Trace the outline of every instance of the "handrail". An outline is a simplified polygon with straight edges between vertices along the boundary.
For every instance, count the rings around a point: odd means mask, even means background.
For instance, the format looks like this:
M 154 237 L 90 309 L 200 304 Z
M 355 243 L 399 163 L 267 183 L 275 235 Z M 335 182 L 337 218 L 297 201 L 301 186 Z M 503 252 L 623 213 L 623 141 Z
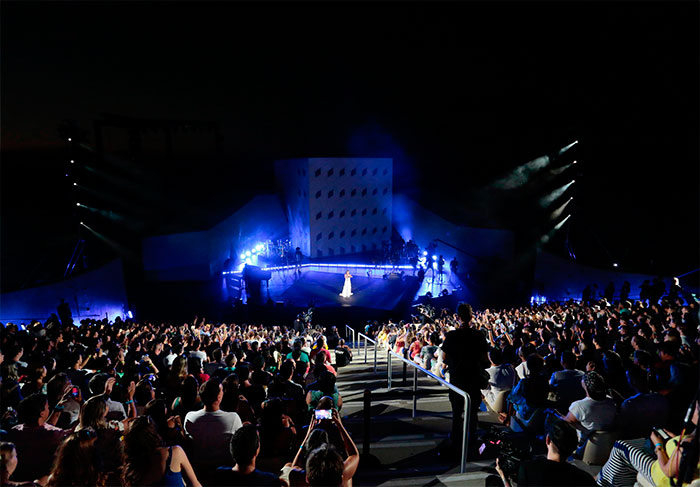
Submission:
M 471 410 L 471 399 L 469 394 L 453 385 L 412 361 L 411 361 L 389 350 L 387 356 L 387 371 L 388 385 L 387 389 L 391 390 L 392 374 L 392 356 L 398 359 L 404 363 L 414 368 L 413 387 L 413 404 L 412 417 L 416 418 L 417 398 L 417 372 L 419 370 L 437 381 L 443 386 L 448 388 L 465 399 L 462 446 L 462 452 L 460 468 L 460 473 L 466 473 L 467 451 L 467 446 L 469 443 L 469 414 Z
M 367 364 L 367 352 L 368 342 L 374 343 L 374 368 L 373 370 L 376 374 L 377 368 L 377 342 L 366 335 L 362 333 L 358 333 L 358 348 L 360 345 L 360 339 L 363 338 L 365 339 L 364 344 L 364 363 Z
M 355 345 L 355 331 L 351 326 L 346 324 L 345 327 L 345 337 L 346 343 L 348 340 L 348 329 L 352 335 L 352 342 L 349 344 L 350 348 L 356 348 Z

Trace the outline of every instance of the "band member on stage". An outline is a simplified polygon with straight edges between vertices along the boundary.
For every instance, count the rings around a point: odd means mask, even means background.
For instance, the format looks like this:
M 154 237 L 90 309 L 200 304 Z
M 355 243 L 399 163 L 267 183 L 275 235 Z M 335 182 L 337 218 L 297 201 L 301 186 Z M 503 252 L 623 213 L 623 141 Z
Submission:
M 347 270 L 344 276 L 344 280 L 345 278 L 343 289 L 341 294 L 340 295 L 341 297 L 348 298 L 353 294 L 351 290 L 351 278 L 354 277 L 350 274 L 349 270 Z
M 445 261 L 444 257 L 441 255 L 440 255 L 437 262 L 438 268 L 438 272 L 441 276 L 442 275 L 444 271 L 443 272 Z

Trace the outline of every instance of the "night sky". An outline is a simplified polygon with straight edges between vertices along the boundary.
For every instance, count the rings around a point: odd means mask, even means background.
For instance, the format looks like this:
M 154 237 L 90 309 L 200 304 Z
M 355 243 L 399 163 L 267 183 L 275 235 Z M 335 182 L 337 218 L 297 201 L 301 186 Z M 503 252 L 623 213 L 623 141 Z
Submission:
M 347 2 L 262 2 L 117 2 L 2 2 L 2 283 L 4 291 L 52 278 L 65 267 L 77 237 L 74 194 L 65 177 L 67 147 L 56 130 L 67 119 L 85 131 L 87 145 L 93 143 L 92 123 L 105 113 L 150 119 L 219 122 L 223 136 L 224 153 L 186 156 L 188 163 L 168 166 L 146 157 L 137 160 L 136 188 L 94 187 L 145 207 L 134 230 L 102 222 L 101 232 L 128 247 L 145 234 L 206 227 L 258 191 L 273 191 L 272 162 L 283 157 L 388 156 L 395 158 L 395 191 L 410 195 L 454 221 L 512 229 L 531 237 L 548 229 L 534 203 L 545 192 L 575 177 L 571 219 L 545 248 L 567 256 L 565 238 L 580 262 L 607 268 L 615 261 L 627 271 L 679 274 L 699 267 L 700 232 L 698 110 L 698 2 Z M 489 184 L 536 157 L 555 152 L 576 139 L 580 143 L 565 156 L 579 164 L 547 187 L 535 182 L 515 192 L 490 191 Z M 109 257 L 110 250 L 92 241 L 92 254 Z

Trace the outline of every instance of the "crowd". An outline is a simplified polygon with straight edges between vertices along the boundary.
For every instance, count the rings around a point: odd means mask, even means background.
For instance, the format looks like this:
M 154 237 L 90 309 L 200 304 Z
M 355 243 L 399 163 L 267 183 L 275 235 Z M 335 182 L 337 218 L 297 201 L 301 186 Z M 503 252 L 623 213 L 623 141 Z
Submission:
M 341 421 L 343 399 L 336 386 L 336 372 L 353 358 L 335 327 L 273 327 L 212 324 L 203 319 L 180 325 L 121 321 L 84 321 L 78 326 L 52 318 L 45 323 L 36 322 L 27 327 L 10 324 L 0 328 L 0 372 L 2 485 L 189 485 L 351 485 L 360 454 Z M 670 485 L 670 479 L 681 474 L 681 456 L 695 447 L 693 468 L 687 479 L 697 476 L 697 408 L 699 335 L 698 330 L 698 302 L 676 296 L 653 302 L 630 302 L 552 303 L 514 309 L 474 311 L 462 303 L 455 312 L 422 306 L 410 322 L 368 323 L 365 330 L 383 346 L 407 357 L 466 391 L 471 398 L 470 459 L 477 451 L 478 406 L 483 402 L 512 431 L 542 445 L 547 457 L 523 462 L 518 473 L 506 472 L 498 465 L 504 485 L 592 485 L 594 479 L 563 464 L 572 456 L 582 456 L 595 435 L 611 431 L 617 439 L 596 482 L 603 487 L 632 485 L 639 473 L 653 485 Z M 450 392 L 453 414 L 452 439 L 461 452 L 463 398 Z
M 369 323 L 364 331 L 375 337 L 380 345 L 408 358 L 466 391 L 473 405 L 486 404 L 511 431 L 550 448 L 550 438 L 573 435 L 575 441 L 560 440 L 569 446 L 559 448 L 555 458 L 582 457 L 592 439 L 606 434 L 617 439 L 607 461 L 596 481 L 601 486 L 632 486 L 639 472 L 653 485 L 668 485 L 670 478 L 677 474 L 681 456 L 674 445 L 695 443 L 693 473 L 697 479 L 697 439 L 694 433 L 697 417 L 692 416 L 698 393 L 698 360 L 700 347 L 698 303 L 692 295 L 682 296 L 678 292 L 650 301 L 608 301 L 552 303 L 507 310 L 486 310 L 474 313 L 469 305 L 460 305 L 456 313 L 423 305 L 408 323 Z M 461 452 L 463 402 L 461 397 L 452 393 L 454 451 Z M 478 457 L 477 407 L 471 407 L 469 458 Z M 546 485 L 571 485 L 571 472 L 555 468 Z M 522 485 L 544 485 L 527 481 L 527 476 L 520 479 Z M 544 479 L 540 473 L 533 478 Z
M 27 327 L 9 323 L 0 328 L 0 370 L 2 486 L 31 485 L 67 486 L 158 485 L 174 486 L 227 485 L 349 485 L 359 463 L 359 453 L 341 421 L 342 398 L 335 385 L 337 369 L 352 360 L 352 353 L 335 331 L 308 327 L 297 331 L 283 327 L 242 326 L 208 323 L 203 319 L 180 325 L 114 321 L 84 321 L 78 326 L 53 318 L 44 323 L 36 322 Z

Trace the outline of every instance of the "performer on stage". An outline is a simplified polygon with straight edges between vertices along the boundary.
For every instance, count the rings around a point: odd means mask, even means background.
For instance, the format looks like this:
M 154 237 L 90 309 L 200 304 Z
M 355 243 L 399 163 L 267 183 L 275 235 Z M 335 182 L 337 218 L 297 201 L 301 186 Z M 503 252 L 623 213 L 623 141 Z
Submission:
M 353 295 L 353 294 L 351 290 L 351 278 L 354 277 L 350 274 L 349 270 L 347 270 L 344 276 L 345 280 L 342 292 L 340 295 L 341 297 L 348 298 Z

